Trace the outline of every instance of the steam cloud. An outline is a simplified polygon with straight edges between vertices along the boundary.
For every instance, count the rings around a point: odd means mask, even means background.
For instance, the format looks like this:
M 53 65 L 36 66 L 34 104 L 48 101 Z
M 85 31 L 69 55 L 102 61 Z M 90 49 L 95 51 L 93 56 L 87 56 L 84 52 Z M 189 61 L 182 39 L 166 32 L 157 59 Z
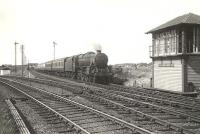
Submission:
M 93 45 L 95 51 L 99 50 L 102 51 L 102 46 L 99 44 L 93 44 Z

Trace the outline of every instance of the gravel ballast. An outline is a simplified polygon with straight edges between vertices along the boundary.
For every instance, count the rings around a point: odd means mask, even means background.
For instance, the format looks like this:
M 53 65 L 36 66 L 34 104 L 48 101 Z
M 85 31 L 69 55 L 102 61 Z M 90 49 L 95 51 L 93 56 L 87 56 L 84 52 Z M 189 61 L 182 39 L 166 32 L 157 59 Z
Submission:
M 6 99 L 10 99 L 15 100 L 15 105 L 18 110 L 25 121 L 31 129 L 31 133 L 34 134 L 58 134 L 51 128 L 53 127 L 49 125 L 45 122 L 43 120 L 26 102 L 21 99 L 25 96 L 22 96 L 17 92 L 13 90 L 1 83 L 0 84 L 0 134 L 19 134 L 19 132 L 14 120 L 7 105 L 5 101 Z

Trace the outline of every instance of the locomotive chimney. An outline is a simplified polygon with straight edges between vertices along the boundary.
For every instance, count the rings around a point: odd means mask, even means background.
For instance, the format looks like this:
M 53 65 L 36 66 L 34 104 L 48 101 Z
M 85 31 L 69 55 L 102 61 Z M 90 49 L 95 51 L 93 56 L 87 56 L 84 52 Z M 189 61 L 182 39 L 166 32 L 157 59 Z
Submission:
M 97 54 L 101 53 L 101 50 L 96 50 Z

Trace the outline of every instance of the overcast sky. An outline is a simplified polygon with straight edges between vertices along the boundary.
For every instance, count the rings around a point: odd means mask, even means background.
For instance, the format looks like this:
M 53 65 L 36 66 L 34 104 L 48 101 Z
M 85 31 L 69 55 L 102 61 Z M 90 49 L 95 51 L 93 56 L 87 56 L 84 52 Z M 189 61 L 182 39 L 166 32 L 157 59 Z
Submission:
M 25 47 L 25 53 L 29 60 L 29 62 L 44 62 L 53 59 L 53 41 L 57 42 L 56 51 L 56 58 L 60 58 L 87 52 L 90 51 L 94 51 L 93 44 L 101 44 L 103 50 L 101 50 L 109 56 L 109 64 L 128 63 L 151 62 L 149 55 L 149 47 L 151 44 L 151 34 L 144 34 L 148 31 L 157 26 L 178 16 L 189 13 L 189 12 L 200 15 L 200 0 L 0 0 L 0 64 L 14 64 L 14 41 L 20 43 L 17 48 L 17 64 L 21 64 L 20 46 L 22 43 Z

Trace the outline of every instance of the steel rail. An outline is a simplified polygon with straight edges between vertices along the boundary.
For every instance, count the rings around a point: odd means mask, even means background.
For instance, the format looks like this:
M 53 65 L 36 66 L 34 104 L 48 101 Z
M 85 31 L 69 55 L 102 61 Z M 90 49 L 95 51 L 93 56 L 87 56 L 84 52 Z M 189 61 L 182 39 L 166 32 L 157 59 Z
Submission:
M 145 102 L 140 101 L 135 99 L 130 98 L 123 95 L 122 96 L 122 92 L 124 94 L 133 97 L 131 96 L 135 96 L 139 98 L 143 97 L 143 100 L 147 101 L 152 99 L 155 100 L 151 102 L 157 102 L 157 100 L 161 101 L 162 102 L 166 102 L 163 104 L 167 104 L 170 105 L 177 104 L 175 105 L 179 104 L 179 102 L 169 101 L 164 100 L 151 97 L 148 97 L 146 98 L 140 95 L 136 95 L 125 92 L 115 91 L 111 90 L 114 92 L 110 93 L 114 95 L 113 93 L 115 92 L 118 96 L 119 97 L 123 98 L 124 97 L 127 101 L 128 99 L 139 103 L 141 103 L 146 105 L 150 105 L 157 108 L 165 110 L 170 112 L 174 112 L 176 114 L 182 115 L 188 117 L 188 116 L 197 122 L 200 120 L 200 118 L 199 117 L 195 117 L 187 114 L 182 113 L 184 112 L 179 112 L 173 110 L 175 109 L 171 108 L 166 108 L 161 106 L 157 106 L 157 105 Z M 189 106 L 187 105 L 186 107 L 184 104 L 180 103 L 183 105 L 184 105 L 184 107 L 199 111 L 200 111 L 200 109 L 195 107 Z M 53 82 L 56 83 L 55 81 L 42 79 L 43 81 L 47 81 L 53 83 Z M 101 92 L 104 90 L 106 89 L 101 89 L 103 88 L 99 89 L 97 88 L 95 89 Z M 41 79 L 37 79 L 38 81 L 36 82 L 41 82 Z M 90 88 L 89 86 L 83 85 L 81 86 L 86 86 L 84 87 Z M 64 84 L 68 87 L 70 86 L 65 84 L 67 83 L 62 83 Z M 31 80 L 35 81 L 35 79 L 33 79 Z M 74 84 L 72 84 L 70 85 L 74 86 Z M 26 78 L 25 80 L 27 80 Z
M 113 121 L 124 126 L 125 127 L 126 127 L 134 131 L 136 131 L 143 134 L 156 134 L 154 133 L 149 131 L 143 128 L 139 127 L 135 125 L 120 119 L 105 113 L 90 107 L 84 105 L 69 99 L 63 97 L 53 93 L 46 91 L 42 89 L 37 88 L 21 83 L 18 82 L 13 80 L 9 80 L 7 81 L 11 81 L 25 86 L 31 88 L 35 89 L 53 96 L 63 101 L 65 101 L 83 108 L 91 111 L 107 118 L 108 118 Z M 24 92 L 18 89 L 17 90 L 19 91 L 26 94 L 31 97 L 31 96 Z M 14 89 L 16 87 L 14 87 L 11 85 Z M 34 100 L 36 100 L 35 97 Z M 5 80 L 7 80 L 6 78 Z M 48 109 L 48 106 L 47 107 Z
M 193 134 L 197 134 L 193 132 L 181 127 L 171 123 L 158 118 L 151 115 L 146 114 L 140 111 L 136 110 L 133 108 L 128 107 L 123 105 L 123 104 L 117 102 L 111 101 L 113 100 L 108 99 L 95 95 L 93 95 L 85 93 L 89 97 L 93 96 L 93 98 L 97 99 L 97 98 L 110 104 L 113 105 L 120 107 L 123 109 L 126 109 L 124 110 L 132 112 L 134 113 L 138 113 L 137 114 L 142 116 L 140 117 L 146 117 L 162 125 L 164 124 L 168 126 L 168 127 L 172 126 L 170 127 L 174 129 L 176 130 L 176 129 L 184 131 L 187 133 Z M 110 95 L 109 97 L 111 97 Z M 174 115 L 176 115 L 175 113 Z
M 193 132 L 189 131 L 188 130 L 173 124 L 171 124 L 171 123 L 158 118 L 141 112 L 141 111 L 136 110 L 132 108 L 127 107 L 123 105 L 101 97 L 98 97 L 102 95 L 103 94 L 98 94 L 99 96 L 94 96 L 97 98 L 101 98 L 101 100 L 107 100 L 105 101 L 121 107 L 125 109 L 141 115 L 152 119 L 153 121 L 154 119 L 157 123 L 166 124 L 169 126 L 171 126 L 171 128 L 176 129 L 182 130 L 188 133 L 194 134 Z M 169 109 L 163 108 L 162 107 L 147 103 L 146 102 L 142 102 L 128 98 L 123 96 L 110 93 L 109 94 L 105 92 L 104 94 L 110 97 L 113 96 L 118 98 L 116 99 L 123 99 L 127 101 L 128 100 L 129 102 L 132 101 L 145 105 L 147 105 L 151 107 L 154 107 L 164 112 L 167 112 L 164 110 L 168 110 L 169 112 L 169 114 L 171 114 L 175 116 L 177 115 L 181 115 L 183 117 L 188 117 L 188 115 L 178 112 L 170 111 Z M 198 118 L 195 118 L 194 116 L 194 119 L 193 118 L 193 117 L 189 119 L 191 120 L 195 120 L 195 121 L 199 122 Z M 96 93 L 102 93 L 102 90 L 99 91 L 101 92 L 93 92 Z M 172 112 L 174 113 L 171 113 Z
M 136 95 L 125 92 L 115 91 L 111 90 L 114 91 L 111 93 L 108 93 L 113 95 L 114 95 L 113 93 L 115 92 L 116 94 L 117 92 L 117 96 L 121 98 L 123 98 L 127 100 L 136 102 L 142 104 L 146 105 L 150 105 L 150 106 L 165 110 L 166 110 L 165 113 L 166 111 L 173 112 L 175 114 L 184 115 L 182 116 L 190 117 L 188 118 L 195 120 L 193 121 L 199 122 L 200 120 L 200 118 L 199 117 L 195 117 L 187 114 L 182 113 L 184 112 L 179 112 L 173 110 L 175 109 L 171 108 L 166 108 L 161 106 L 157 106 L 157 105 L 145 102 L 140 101 L 135 99 L 129 98 L 125 96 L 121 95 L 121 93 L 133 96 L 140 97 L 142 96 L 140 95 Z M 171 101 L 169 102 L 167 101 L 169 105 L 172 104 L 180 104 L 177 102 Z M 164 100 L 159 99 L 151 97 L 149 98 L 154 100 L 157 101 L 157 100 L 167 102 Z M 194 108 L 190 106 L 186 107 L 186 106 L 184 107 L 189 108 L 191 109 L 200 111 L 198 108 Z M 95 89 L 102 93 L 103 90 L 106 90 L 104 89 L 99 89 L 97 88 Z M 56 83 L 55 81 L 42 79 L 43 80 L 48 81 L 52 83 L 52 82 Z M 150 99 L 148 98 L 144 98 L 145 101 L 147 101 Z M 42 80 L 40 79 L 36 79 L 40 81 Z M 62 83 L 65 84 L 66 86 L 66 83 Z M 107 95 L 108 92 L 106 92 Z M 73 83 L 72 86 L 74 85 Z M 83 86 L 85 86 L 84 84 Z M 88 89 L 88 86 L 87 87 Z
M 5 100 L 9 108 L 14 119 L 20 134 L 31 134 L 29 130 L 25 124 L 23 120 L 19 114 L 17 110 L 10 100 L 8 99 L 6 100 Z
M 173 101 L 167 100 L 165 100 L 157 98 L 146 96 L 141 95 L 131 94 L 127 92 L 118 91 L 112 90 L 112 94 L 114 92 L 118 94 L 118 95 L 120 94 L 122 97 L 123 95 L 121 95 L 122 93 L 125 95 L 133 96 L 141 98 L 144 98 L 142 99 L 146 101 L 150 100 L 154 100 L 151 102 L 156 102 L 158 101 L 166 103 L 164 104 L 173 105 L 179 105 L 186 108 L 191 108 L 189 109 L 200 111 L 199 107 L 200 109 L 200 107 L 193 106 L 183 103 Z M 83 84 L 78 86 L 83 86 L 88 88 L 90 86 L 84 85 Z M 47 80 L 43 79 L 46 81 L 53 82 L 55 83 L 56 82 L 51 80 Z M 64 83 L 63 81 L 62 83 L 66 85 L 65 81 Z M 68 83 L 72 85 L 74 84 Z M 42 79 L 37 79 L 40 80 Z M 97 87 L 96 89 L 98 89 Z
M 112 93 L 115 92 L 117 94 L 123 95 L 121 94 L 128 95 L 130 97 L 131 95 L 131 97 L 135 96 L 133 97 L 143 98 L 143 100 L 149 101 L 147 100 L 152 100 L 156 102 L 162 102 L 166 104 L 167 103 L 171 105 L 175 104 L 173 105 L 178 105 L 183 107 L 190 108 L 190 109 L 200 111 L 200 107 L 194 106 L 187 104 L 179 102 L 168 100 L 165 99 L 164 101 L 164 99 L 156 98 L 145 95 L 132 94 L 124 91 L 118 91 L 111 89 L 106 89 L 112 91 Z
M 169 111 L 170 112 L 174 112 L 169 114 L 171 114 L 176 116 L 177 115 L 181 115 L 182 117 L 186 117 L 191 119 L 189 120 L 195 120 L 193 121 L 199 122 L 199 118 L 194 117 L 190 116 L 190 117 L 186 114 L 184 114 L 180 112 L 176 112 L 169 109 L 165 108 L 155 105 L 144 102 L 139 102 L 141 101 L 134 100 L 135 101 L 138 103 L 146 105 L 150 106 L 149 105 L 152 107 L 155 107 L 159 109 L 160 111 L 162 108 L 162 111 L 166 112 L 165 110 Z M 193 133 L 190 131 L 188 131 L 188 130 L 173 124 L 172 124 L 169 122 L 164 121 L 160 119 L 147 114 L 145 114 L 141 112 L 136 110 L 136 111 L 133 112 L 139 112 L 139 114 L 141 114 L 145 116 L 153 119 L 158 121 L 159 124 L 160 122 L 163 123 L 170 125 L 168 126 L 173 126 L 173 128 L 179 129 L 183 129 L 185 131 L 189 133 Z M 133 99 L 128 98 L 120 95 L 116 95 L 120 98 L 126 99 L 125 98 L 127 99 L 125 100 L 133 101 Z M 127 107 L 123 107 L 126 108 L 127 110 Z M 109 95 L 106 93 L 105 93 L 105 94 Z M 121 107 L 123 106 L 121 105 L 120 105 Z M 132 111 L 134 110 L 132 109 L 131 109 Z M 100 91 L 102 92 L 101 89 Z M 103 94 L 98 94 L 101 95 Z M 97 95 L 96 98 L 98 97 Z M 112 103 L 114 103 L 113 101 Z
M 159 98 L 151 97 L 147 95 L 134 94 L 134 96 L 141 97 L 147 99 L 149 99 L 157 101 L 157 100 L 160 101 L 170 104 L 174 104 L 176 105 L 178 104 L 191 109 L 195 110 L 199 110 L 200 107 L 198 106 L 191 105 L 195 103 L 193 102 L 192 101 L 189 105 L 188 101 L 187 103 L 183 103 L 179 101 L 175 101 L 164 98 L 165 99 Z M 81 87 L 81 86 L 85 87 L 83 86 L 88 86 L 83 83 L 79 83 L 75 84 L 74 82 L 68 82 L 58 78 L 54 79 L 56 80 L 63 83 L 64 84 L 76 85 L 77 87 L 77 85 Z M 94 85 L 98 85 L 102 86 L 107 89 L 110 90 L 121 93 L 128 94 L 130 95 L 130 93 L 123 90 L 124 91 L 117 91 L 113 89 L 110 89 L 110 86 L 109 89 L 108 89 L 107 85 L 95 84 L 91 84 Z M 43 80 L 51 82 L 54 82 L 55 84 L 55 81 L 51 80 L 42 79 Z M 132 91 L 135 92 L 139 92 L 145 94 L 147 94 L 141 91 L 140 92 L 137 88 L 137 91 Z M 35 78 L 36 79 L 40 81 L 41 79 Z M 129 88 L 125 87 L 123 87 L 127 89 L 126 90 Z M 120 87 L 122 86 L 116 85 Z M 132 93 L 131 95 L 133 95 Z M 187 98 L 186 96 L 185 98 Z
M 106 87 L 106 90 L 110 90 L 115 92 L 121 94 L 121 93 L 129 95 L 133 95 L 137 97 L 145 98 L 146 100 L 151 99 L 157 101 L 157 100 L 159 101 L 168 102 L 168 104 L 179 104 L 185 107 L 195 110 L 199 110 L 199 107 L 193 106 L 190 105 L 192 104 L 187 104 L 179 102 L 168 100 L 165 99 L 165 100 L 158 98 L 151 97 L 146 95 L 130 94 L 129 92 L 123 91 L 117 91 L 113 89 L 107 89 Z M 85 87 L 89 87 L 89 86 L 82 83 L 75 84 L 75 83 L 68 82 L 59 80 L 59 82 L 62 82 L 62 84 L 68 84 L 76 86 Z M 47 81 L 51 83 L 51 82 L 56 83 L 55 81 L 51 80 L 35 78 L 34 79 L 28 78 L 31 80 L 36 80 L 40 81 L 42 80 Z M 18 78 L 24 79 L 26 78 L 22 78 L 20 77 Z M 103 89 L 105 88 L 100 88 Z
M 175 99 L 179 99 L 180 101 L 180 98 L 183 100 L 185 101 L 187 98 L 187 102 L 188 100 L 192 101 L 191 100 L 193 101 L 194 100 L 200 103 L 200 99 L 196 99 L 191 97 L 186 97 L 182 95 L 174 93 L 168 92 L 164 90 L 163 91 L 158 89 L 144 88 L 138 87 L 134 87 L 136 88 L 128 87 L 114 84 L 110 84 L 114 87 L 126 89 L 126 90 L 129 89 L 133 90 L 133 88 L 136 93 L 136 91 L 144 94 L 147 91 L 153 95 L 155 93 L 161 93 L 163 94 L 164 92 L 165 97 L 166 95 L 169 96 L 164 98 L 167 99 L 169 99 L 170 96 L 170 98 Z M 59 78 L 54 76 L 47 75 L 43 73 L 41 73 L 34 71 L 35 74 L 36 72 L 36 74 L 41 76 L 42 77 L 47 77 L 51 79 L 60 81 L 67 82 L 61 79 L 63 78 Z M 85 82 L 84 83 L 91 85 L 98 86 L 106 88 L 109 86 L 100 84 L 95 83 Z M 79 81 L 71 79 L 68 81 L 74 82 L 74 81 L 78 83 L 80 83 L 80 81 Z M 177 98 L 178 96 L 179 98 Z M 82 82 L 84 81 L 81 81 Z
M 113 84 L 111 84 L 112 88 L 119 88 L 123 89 L 127 91 L 131 91 L 140 93 L 147 94 L 147 93 L 150 94 L 154 95 L 157 94 L 155 95 L 159 94 L 163 94 L 165 96 L 161 96 L 164 97 L 164 98 L 169 100 L 170 99 L 186 100 L 189 101 L 196 102 L 200 103 L 200 99 L 194 98 L 196 97 L 185 96 L 180 94 L 168 92 L 167 90 L 161 90 L 152 88 L 148 88 L 134 87 L 129 87 Z M 101 86 L 100 84 L 99 86 Z
M 87 134 L 90 134 L 87 130 L 83 129 L 83 128 L 72 121 L 56 111 L 48 106 L 41 102 L 35 98 L 31 96 L 25 92 L 15 87 L 14 86 L 0 80 L 0 82 L 5 84 L 20 92 L 33 100 L 49 110 L 56 114 L 60 117 L 62 118 L 73 125 L 80 130 Z
M 97 92 L 94 93 L 100 95 L 102 95 L 103 94 L 109 97 L 112 95 L 113 96 L 118 98 L 115 99 L 121 99 L 131 102 L 136 102 L 141 104 L 144 105 L 150 106 L 158 109 L 163 111 L 164 112 L 168 111 L 170 114 L 183 116 L 184 117 L 190 118 L 191 121 L 191 119 L 193 120 L 200 123 L 200 118 L 198 117 L 197 117 L 183 113 L 183 112 L 176 111 L 172 108 L 167 108 L 153 104 L 147 102 L 143 102 L 139 100 L 134 99 L 126 97 L 122 95 L 117 94 L 117 95 L 113 93 L 105 93 L 107 92 L 103 93 L 101 90 L 101 93 Z

